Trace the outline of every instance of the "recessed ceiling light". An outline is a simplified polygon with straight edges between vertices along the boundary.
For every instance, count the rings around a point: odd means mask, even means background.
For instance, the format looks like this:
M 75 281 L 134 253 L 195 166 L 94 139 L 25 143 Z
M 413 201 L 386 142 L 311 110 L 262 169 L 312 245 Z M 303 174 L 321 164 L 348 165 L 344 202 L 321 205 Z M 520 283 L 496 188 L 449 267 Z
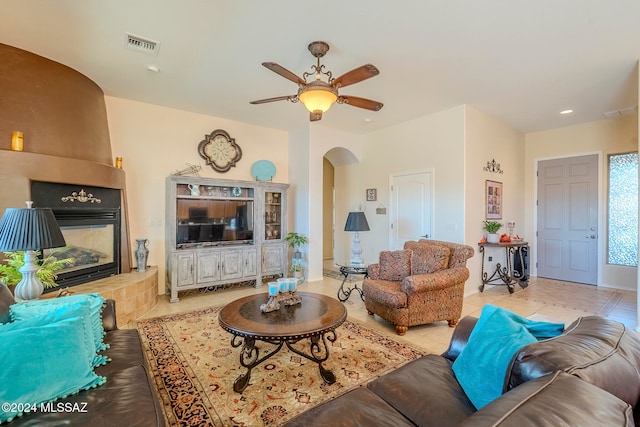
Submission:
M 367 117 L 368 118 L 364 118 L 363 121 L 364 123 L 368 123 L 372 122 L 372 119 Z
M 560 114 L 565 115 L 573 113 L 574 110 L 572 109 L 566 109 L 561 111 L 560 110 Z
M 160 71 L 159 67 L 155 65 L 148 65 L 147 68 L 147 70 L 154 72 L 156 72 L 156 73 Z

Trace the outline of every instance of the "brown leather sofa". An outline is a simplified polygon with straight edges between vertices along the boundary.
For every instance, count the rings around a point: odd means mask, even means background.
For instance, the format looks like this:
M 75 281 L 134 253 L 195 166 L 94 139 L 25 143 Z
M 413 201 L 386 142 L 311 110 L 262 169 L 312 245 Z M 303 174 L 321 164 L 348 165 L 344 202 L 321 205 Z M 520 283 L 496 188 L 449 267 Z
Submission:
M 32 412 L 23 415 L 6 424 L 11 427 L 22 426 L 90 426 L 94 427 L 109 426 L 137 426 L 142 427 L 165 426 L 165 420 L 155 387 L 149 373 L 140 336 L 136 329 L 117 329 L 115 301 L 106 299 L 102 314 L 103 324 L 106 334 L 103 341 L 111 347 L 100 353 L 113 359 L 106 364 L 95 368 L 96 374 L 107 377 L 107 382 L 99 387 L 84 391 L 56 401 L 61 403 L 68 402 L 80 408 L 85 408 L 86 412 Z M 0 283 L 0 323 L 9 321 L 9 306 L 14 303 L 13 295 L 4 284 Z
M 426 426 L 467 426 L 471 427 L 498 426 L 526 427 L 531 426 L 627 426 L 640 425 L 638 406 L 640 395 L 640 340 L 635 332 L 627 330 L 621 323 L 593 316 L 578 319 L 559 336 L 522 347 L 513 357 L 506 373 L 502 396 L 477 411 L 453 375 L 452 364 L 465 346 L 477 319 L 470 317 L 463 318 L 454 332 L 449 349 L 441 355 L 427 355 L 375 380 L 301 414 L 288 422 L 285 426 Z

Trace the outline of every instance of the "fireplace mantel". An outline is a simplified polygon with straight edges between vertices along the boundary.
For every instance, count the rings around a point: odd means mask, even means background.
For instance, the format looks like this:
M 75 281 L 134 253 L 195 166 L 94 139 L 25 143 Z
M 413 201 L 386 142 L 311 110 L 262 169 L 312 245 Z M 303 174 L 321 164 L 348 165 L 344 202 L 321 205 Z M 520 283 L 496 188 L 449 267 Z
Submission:
M 24 207 L 24 200 L 31 200 L 31 181 L 39 181 L 68 184 L 87 185 L 99 187 L 112 188 L 121 190 L 122 199 L 121 206 L 122 212 L 121 237 L 121 271 L 125 273 L 131 271 L 131 256 L 126 198 L 126 176 L 124 170 L 103 164 L 90 161 L 26 152 L 19 152 L 7 150 L 0 150 L 0 180 L 3 184 L 0 188 L 0 213 L 9 207 Z

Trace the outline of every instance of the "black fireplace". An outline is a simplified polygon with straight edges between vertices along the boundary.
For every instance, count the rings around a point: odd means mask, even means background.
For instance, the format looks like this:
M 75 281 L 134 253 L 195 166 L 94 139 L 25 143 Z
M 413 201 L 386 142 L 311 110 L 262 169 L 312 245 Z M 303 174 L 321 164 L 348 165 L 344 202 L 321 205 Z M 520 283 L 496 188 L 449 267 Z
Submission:
M 51 208 L 60 226 L 67 244 L 65 248 L 45 250 L 42 256 L 53 256 L 59 259 L 73 258 L 72 264 L 57 273 L 56 283 L 61 287 L 72 286 L 119 274 L 120 268 L 121 195 L 119 189 L 115 189 L 87 186 L 33 181 L 31 189 L 32 199 L 35 207 L 46 207 Z M 44 290 L 48 293 L 56 288 Z

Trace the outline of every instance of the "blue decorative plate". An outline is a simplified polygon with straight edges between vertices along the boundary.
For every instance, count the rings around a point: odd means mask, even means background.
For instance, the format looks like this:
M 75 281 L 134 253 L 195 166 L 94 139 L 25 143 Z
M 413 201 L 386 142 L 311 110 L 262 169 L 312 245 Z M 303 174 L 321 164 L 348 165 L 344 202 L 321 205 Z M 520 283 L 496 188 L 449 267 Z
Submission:
M 252 165 L 251 169 L 251 173 L 254 178 L 258 181 L 271 181 L 276 173 L 276 168 L 274 164 L 270 161 L 266 160 L 259 160 Z

